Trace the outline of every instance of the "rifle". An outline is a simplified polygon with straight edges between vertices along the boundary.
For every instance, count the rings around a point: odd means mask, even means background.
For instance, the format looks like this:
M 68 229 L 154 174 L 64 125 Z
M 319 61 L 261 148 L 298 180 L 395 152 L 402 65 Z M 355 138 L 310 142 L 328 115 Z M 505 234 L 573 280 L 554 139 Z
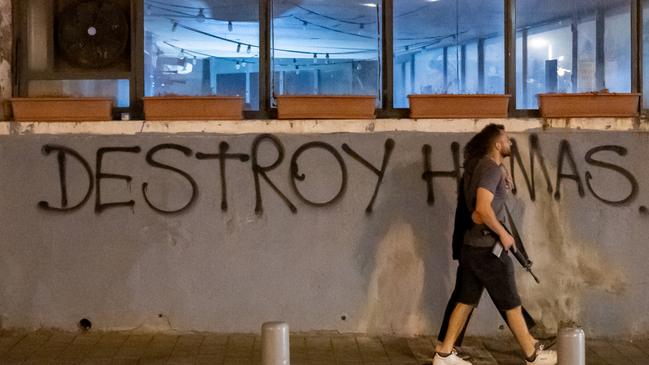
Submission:
M 533 273 L 532 268 L 533 263 L 530 259 L 526 251 L 521 237 L 518 231 L 514 222 L 511 214 L 506 204 L 505 206 L 506 212 L 509 223 L 509 228 L 503 223 L 503 227 L 511 234 L 515 241 L 515 245 L 512 251 L 514 256 L 524 269 L 533 277 L 536 282 L 540 284 L 540 281 L 537 276 Z M 502 252 L 503 248 L 502 243 L 497 242 L 493 252 L 498 258 Z

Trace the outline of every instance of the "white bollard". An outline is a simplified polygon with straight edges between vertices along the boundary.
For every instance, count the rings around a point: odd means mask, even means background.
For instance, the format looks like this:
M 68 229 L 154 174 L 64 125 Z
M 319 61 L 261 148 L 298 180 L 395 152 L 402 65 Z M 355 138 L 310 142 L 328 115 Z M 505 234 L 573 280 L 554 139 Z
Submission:
M 585 356 L 585 336 L 584 331 L 580 328 L 569 327 L 567 328 L 563 328 L 559 331 L 558 338 L 558 344 L 557 355 L 558 361 L 557 365 L 586 365 Z
M 287 323 L 281 322 L 267 322 L 262 325 L 262 365 L 290 365 L 290 354 L 289 331 L 289 327 Z

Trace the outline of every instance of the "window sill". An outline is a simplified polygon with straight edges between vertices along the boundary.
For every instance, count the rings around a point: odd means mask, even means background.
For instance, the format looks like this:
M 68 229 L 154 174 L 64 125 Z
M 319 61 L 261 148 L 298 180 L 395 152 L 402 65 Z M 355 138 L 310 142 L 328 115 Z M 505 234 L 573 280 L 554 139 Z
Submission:
M 504 119 L 382 119 L 366 120 L 248 120 L 226 121 L 166 121 L 162 122 L 152 121 L 68 122 L 0 122 L 0 135 L 63 134 L 127 135 L 146 134 L 190 134 L 195 133 L 228 134 L 278 133 L 291 134 L 407 132 L 464 133 L 473 133 L 478 131 L 488 123 L 503 123 L 509 132 L 523 132 L 553 129 L 594 130 L 603 131 L 649 131 L 649 121 L 632 118 L 588 118 L 554 119 L 531 118 L 523 119 L 509 118 Z

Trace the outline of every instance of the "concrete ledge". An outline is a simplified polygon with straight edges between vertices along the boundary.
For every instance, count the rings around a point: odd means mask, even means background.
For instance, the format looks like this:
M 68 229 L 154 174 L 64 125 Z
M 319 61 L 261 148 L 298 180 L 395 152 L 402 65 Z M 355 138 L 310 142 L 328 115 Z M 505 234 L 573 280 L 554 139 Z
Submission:
M 176 134 L 195 133 L 230 134 L 267 133 L 301 134 L 395 132 L 449 132 L 453 133 L 476 132 L 489 123 L 503 123 L 509 131 L 518 132 L 538 130 L 564 129 L 611 131 L 649 131 L 649 123 L 633 118 L 593 118 L 549 119 L 531 118 L 527 119 L 388 119 L 362 120 L 254 120 L 232 121 L 137 121 L 83 122 L 0 122 L 0 135 L 63 134 L 130 135 L 145 133 Z

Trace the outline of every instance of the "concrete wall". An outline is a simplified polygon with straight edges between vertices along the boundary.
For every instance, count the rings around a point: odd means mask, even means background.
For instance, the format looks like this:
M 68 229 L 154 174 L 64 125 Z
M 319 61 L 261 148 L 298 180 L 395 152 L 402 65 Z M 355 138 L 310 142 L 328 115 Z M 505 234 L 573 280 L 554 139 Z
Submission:
M 264 128 L 244 134 L 219 133 L 219 127 L 198 124 L 193 133 L 126 133 L 86 134 L 69 125 L 69 134 L 32 133 L 59 125 L 3 124 L 0 139 L 0 228 L 0 315 L 3 327 L 54 327 L 73 329 L 82 317 L 91 319 L 96 329 L 128 328 L 256 332 L 263 321 L 279 319 L 288 321 L 294 330 L 333 330 L 378 333 L 421 334 L 436 332 L 454 280 L 455 263 L 450 258 L 450 240 L 456 196 L 456 179 L 435 176 L 430 189 L 423 177 L 429 155 L 431 171 L 454 171 L 453 141 L 462 146 L 479 126 L 459 132 L 274 133 L 275 143 Z M 586 131 L 538 128 L 514 133 L 530 181 L 530 143 L 536 141 L 548 174 L 550 194 L 539 158 L 534 161 L 534 200 L 517 163 L 514 171 L 519 193 L 510 201 L 542 282 L 539 286 L 521 271 L 518 280 L 524 303 L 551 330 L 561 321 L 577 321 L 592 335 L 649 335 L 648 289 L 649 185 L 649 133 L 637 131 Z M 499 320 L 488 297 L 484 297 L 470 329 L 473 334 L 490 335 L 499 333 Z M 219 159 L 197 159 L 196 153 L 215 154 L 226 150 L 228 154 L 246 154 L 226 161 L 227 208 L 223 206 Z M 366 211 L 377 185 L 378 175 L 353 156 L 355 152 L 380 170 L 387 147 L 394 144 L 370 214 Z M 288 201 L 283 200 L 253 165 L 257 144 L 256 165 L 271 166 L 278 158 L 278 145 L 284 150 L 283 160 L 266 174 Z M 324 142 L 304 151 L 295 162 L 304 179 L 292 186 L 291 161 L 300 147 Z M 346 183 L 339 199 L 323 207 L 300 200 L 298 192 L 313 202 L 326 202 L 337 194 L 343 181 L 340 163 L 346 168 Z M 179 210 L 190 201 L 194 191 L 194 202 L 180 212 L 168 214 L 156 210 Z M 100 169 L 97 164 L 97 154 L 103 155 Z M 62 185 L 68 200 L 62 203 Z M 46 208 L 73 208 L 61 212 Z M 136 124 L 123 124 L 125 132 Z M 117 153 L 112 147 L 130 148 Z

